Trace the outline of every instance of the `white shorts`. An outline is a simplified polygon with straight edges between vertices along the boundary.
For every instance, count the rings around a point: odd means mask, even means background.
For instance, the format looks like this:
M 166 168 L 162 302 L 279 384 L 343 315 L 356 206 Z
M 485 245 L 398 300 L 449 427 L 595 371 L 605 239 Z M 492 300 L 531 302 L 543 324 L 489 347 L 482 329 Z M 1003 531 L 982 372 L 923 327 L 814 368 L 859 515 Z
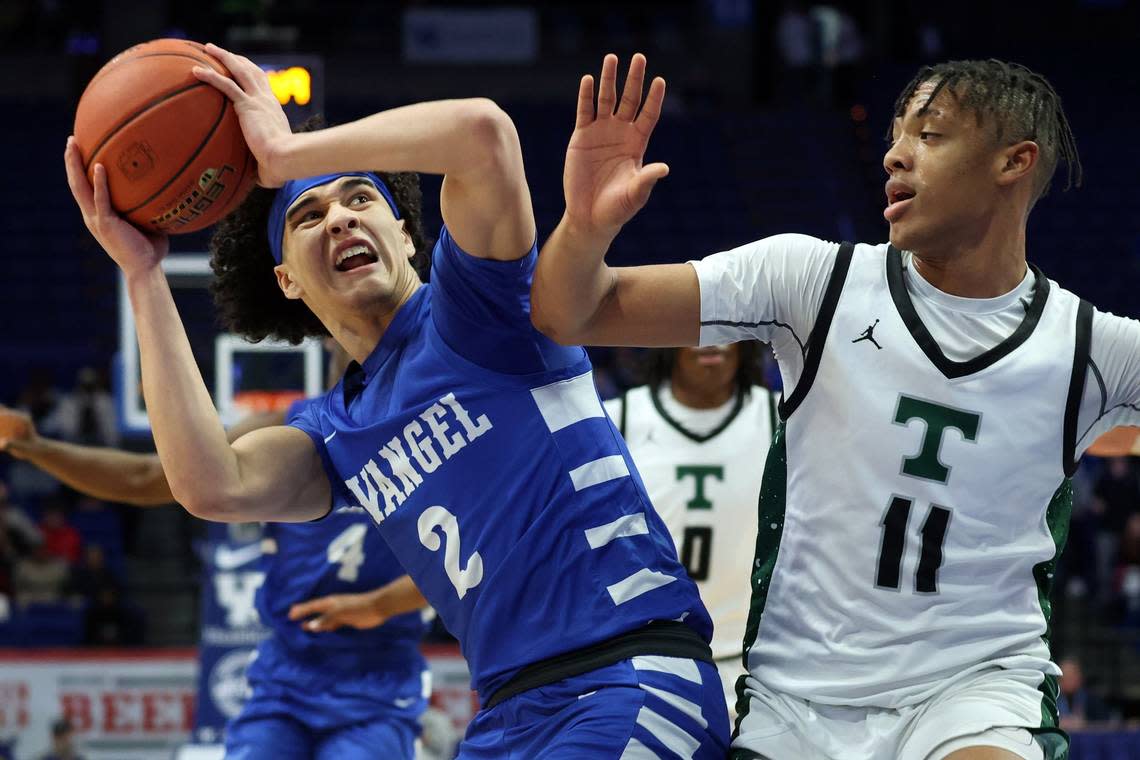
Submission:
M 1061 735 L 1050 737 L 1050 752 L 1027 729 L 1041 726 L 1042 694 L 1034 683 L 1042 679 L 1039 672 L 992 669 L 968 675 L 951 683 L 936 696 L 920 704 L 894 709 L 821 705 L 767 689 L 750 675 L 745 693 L 750 697 L 749 710 L 731 747 L 749 752 L 734 753 L 733 757 L 757 757 L 766 760 L 941 760 L 956 750 L 972 746 L 996 746 L 1027 760 L 1051 760 L 1064 756 Z

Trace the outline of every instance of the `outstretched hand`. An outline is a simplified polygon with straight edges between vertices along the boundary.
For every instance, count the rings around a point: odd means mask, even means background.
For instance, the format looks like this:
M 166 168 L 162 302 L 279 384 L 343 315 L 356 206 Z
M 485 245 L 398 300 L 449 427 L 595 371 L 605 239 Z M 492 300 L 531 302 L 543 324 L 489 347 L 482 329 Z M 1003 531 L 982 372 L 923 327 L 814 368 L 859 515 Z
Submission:
M 112 207 L 106 167 L 98 162 L 93 169 L 93 184 L 88 178 L 79 149 L 74 137 L 69 137 L 65 150 L 65 165 L 70 189 L 81 211 L 85 225 L 104 249 L 127 275 L 158 266 L 169 250 L 169 242 L 166 236 L 142 231 L 121 217 Z
M 580 82 L 575 129 L 568 147 L 564 173 L 567 218 L 575 227 L 588 233 L 612 236 L 644 206 L 656 182 L 668 174 L 668 166 L 663 163 L 642 164 L 649 139 L 660 116 L 665 93 L 665 81 L 659 76 L 652 81 L 648 95 L 642 105 L 646 60 L 640 53 L 633 56 L 619 104 L 616 89 L 618 58 L 613 53 L 604 57 L 595 107 L 594 77 L 586 74 Z
M 37 441 L 38 435 L 30 415 L 24 412 L 0 405 L 0 450 L 8 453 L 17 458 L 23 458 L 23 452 Z
M 329 632 L 345 626 L 361 629 L 374 628 L 384 623 L 388 618 L 380 609 L 371 592 L 335 594 L 313 599 L 293 605 L 289 611 L 289 620 L 302 621 L 301 625 L 305 630 L 313 632 Z
M 270 86 L 266 72 L 248 58 L 228 51 L 211 43 L 206 45 L 206 51 L 221 62 L 230 71 L 232 79 L 207 66 L 197 66 L 192 69 L 193 75 L 199 80 L 216 88 L 232 101 L 247 145 L 257 162 L 258 183 L 264 187 L 280 187 L 288 178 L 282 173 L 277 156 L 283 145 L 293 136 L 287 116 Z

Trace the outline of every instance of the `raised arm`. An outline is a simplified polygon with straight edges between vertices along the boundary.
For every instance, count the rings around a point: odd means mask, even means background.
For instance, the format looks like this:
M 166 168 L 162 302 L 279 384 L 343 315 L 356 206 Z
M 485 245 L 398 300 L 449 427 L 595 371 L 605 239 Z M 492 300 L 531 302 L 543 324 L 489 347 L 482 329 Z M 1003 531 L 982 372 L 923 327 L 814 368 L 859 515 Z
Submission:
M 696 345 L 700 334 L 700 294 L 696 272 L 687 264 L 616 268 L 607 266 L 603 257 L 619 231 L 646 203 L 655 183 L 669 173 L 665 163 L 643 164 L 644 152 L 661 112 L 665 91 L 665 80 L 656 77 L 642 106 L 646 59 L 638 53 L 632 59 L 620 103 L 616 92 L 617 57 L 609 54 L 604 58 L 595 107 L 593 76 L 587 75 L 580 82 L 575 129 L 568 147 L 564 173 L 566 209 L 562 220 L 542 248 L 531 294 L 533 325 L 562 344 L 661 346 Z
M 27 461 L 75 490 L 99 499 L 146 507 L 164 505 L 174 501 L 158 454 L 131 452 L 116 449 L 75 444 L 40 436 L 28 414 L 0 405 L 0 451 L 5 451 L 15 458 Z M 254 429 L 283 424 L 284 415 L 281 411 L 249 416 L 228 430 L 227 435 L 231 442 Z
M 216 521 L 303 521 L 320 517 L 330 509 L 331 488 L 314 445 L 303 431 L 287 427 L 264 428 L 242 437 L 231 447 L 196 364 L 160 262 L 169 249 L 166 238 L 142 233 L 116 214 L 110 203 L 105 166 L 94 166 L 94 186 L 89 182 L 74 138 L 69 138 L 64 157 L 69 184 L 89 230 L 123 271 L 136 321 L 144 390 L 157 449 L 173 498 L 195 516 Z
M 209 44 L 207 51 L 221 60 L 235 77 L 231 80 L 208 68 L 195 68 L 195 76 L 221 90 L 233 101 L 249 146 L 258 161 L 260 184 L 275 187 L 290 179 L 332 173 L 373 169 L 387 172 L 410 171 L 445 175 L 440 200 L 443 217 L 453 238 L 466 252 L 479 257 L 509 260 L 525 256 L 535 241 L 535 228 L 517 132 L 509 117 L 490 100 L 480 98 L 419 103 L 386 111 L 343 125 L 304 134 L 291 135 L 264 72 L 248 59 Z

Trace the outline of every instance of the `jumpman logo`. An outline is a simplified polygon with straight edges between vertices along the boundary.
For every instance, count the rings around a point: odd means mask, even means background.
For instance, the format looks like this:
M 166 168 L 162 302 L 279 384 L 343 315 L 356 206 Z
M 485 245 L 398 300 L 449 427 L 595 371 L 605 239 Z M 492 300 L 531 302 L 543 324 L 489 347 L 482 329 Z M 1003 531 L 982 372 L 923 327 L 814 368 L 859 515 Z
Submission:
M 874 323 L 864 330 L 860 337 L 853 340 L 852 343 L 857 343 L 867 339 L 874 344 L 878 350 L 882 350 L 882 346 L 878 344 L 878 343 L 873 336 L 873 332 L 880 320 L 876 319 Z

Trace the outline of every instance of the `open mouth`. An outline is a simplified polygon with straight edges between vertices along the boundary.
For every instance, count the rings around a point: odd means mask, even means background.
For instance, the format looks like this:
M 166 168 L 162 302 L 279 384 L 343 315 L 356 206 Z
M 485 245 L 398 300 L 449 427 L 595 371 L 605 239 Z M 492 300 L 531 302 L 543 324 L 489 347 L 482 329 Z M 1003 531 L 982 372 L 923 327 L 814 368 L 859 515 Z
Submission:
M 894 222 L 899 219 L 909 206 L 916 194 L 913 190 L 901 185 L 887 188 L 887 196 L 888 204 L 883 213 L 885 219 L 889 222 Z
M 891 205 L 898 202 L 911 199 L 915 196 L 914 192 L 903 189 L 893 189 L 888 194 L 888 204 Z
M 335 268 L 341 272 L 345 272 L 365 266 L 378 261 L 378 257 L 368 246 L 361 244 L 351 246 L 340 252 L 335 263 Z

